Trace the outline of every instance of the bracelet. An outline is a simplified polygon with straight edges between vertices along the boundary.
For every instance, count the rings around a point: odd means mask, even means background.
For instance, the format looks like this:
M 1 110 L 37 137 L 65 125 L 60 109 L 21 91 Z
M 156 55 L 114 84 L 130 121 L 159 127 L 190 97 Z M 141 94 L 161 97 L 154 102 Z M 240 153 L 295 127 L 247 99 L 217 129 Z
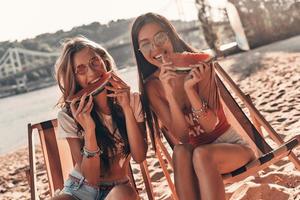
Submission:
M 201 117 L 206 117 L 208 110 L 208 106 L 207 102 L 203 99 L 201 99 L 202 103 L 202 104 L 201 108 L 196 110 L 197 109 L 192 108 L 192 115 L 194 120 L 199 121 L 197 120 Z
M 95 157 L 96 155 L 100 153 L 101 155 L 103 152 L 98 146 L 97 150 L 93 151 L 88 150 L 86 147 L 85 147 L 84 146 L 81 152 L 82 155 L 87 158 Z

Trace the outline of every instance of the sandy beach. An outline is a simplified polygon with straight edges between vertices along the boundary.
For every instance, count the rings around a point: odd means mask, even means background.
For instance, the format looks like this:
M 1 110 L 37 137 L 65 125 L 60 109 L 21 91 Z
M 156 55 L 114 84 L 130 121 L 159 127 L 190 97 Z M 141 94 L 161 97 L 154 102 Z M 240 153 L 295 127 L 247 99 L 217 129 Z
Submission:
M 281 41 L 246 52 L 227 57 L 220 62 L 224 68 L 237 83 L 244 92 L 250 94 L 254 104 L 285 142 L 300 132 L 300 35 L 283 41 Z M 293 164 L 285 159 L 259 173 L 260 177 L 251 176 L 240 182 L 226 186 L 226 195 L 228 200 L 300 200 L 300 171 L 296 170 Z M 29 186 L 26 179 L 25 170 L 29 165 L 28 156 L 28 150 L 26 147 L 0 156 L 0 200 L 6 200 L 11 199 L 26 200 L 30 199 Z M 153 150 L 149 149 L 147 160 L 154 189 L 155 199 L 160 200 L 169 200 L 171 193 Z M 46 174 L 40 149 L 38 148 L 37 156 L 38 182 L 38 190 L 40 195 L 40 199 L 47 199 L 49 196 Z M 140 195 L 143 199 L 147 199 L 141 176 L 138 174 L 139 168 L 137 164 L 133 163 L 133 170 L 136 174 L 136 181 L 138 188 L 141 188 Z M 300 146 L 293 151 L 297 156 L 300 157 Z M 277 145 L 268 138 L 266 139 L 274 149 Z

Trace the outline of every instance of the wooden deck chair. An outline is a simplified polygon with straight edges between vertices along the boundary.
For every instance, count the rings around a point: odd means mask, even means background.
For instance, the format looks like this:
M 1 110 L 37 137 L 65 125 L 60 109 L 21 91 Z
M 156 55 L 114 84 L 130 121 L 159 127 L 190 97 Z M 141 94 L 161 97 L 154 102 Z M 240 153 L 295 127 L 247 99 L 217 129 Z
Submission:
M 38 200 L 39 198 L 37 190 L 36 181 L 36 173 L 37 175 L 36 166 L 35 154 L 34 135 L 34 130 L 37 130 L 40 139 L 43 155 L 44 160 L 46 168 L 50 192 L 51 197 L 53 197 L 56 190 L 63 188 L 63 184 L 72 168 L 74 164 L 68 144 L 66 140 L 59 139 L 59 140 L 56 139 L 57 119 L 46 121 L 40 123 L 34 124 L 28 124 L 29 157 L 30 168 L 27 172 L 29 176 L 28 180 L 30 185 L 31 199 L 34 200 Z M 146 160 L 140 164 L 140 171 L 141 171 L 148 198 L 150 200 L 154 199 L 153 196 L 153 191 L 151 183 L 147 164 Z M 132 172 L 131 165 L 129 171 L 131 181 L 137 191 L 141 189 L 136 187 L 135 180 Z
M 300 144 L 300 134 L 285 143 L 259 112 L 252 103 L 249 95 L 245 95 L 221 67 L 218 62 L 214 62 L 213 66 L 216 73 L 216 80 L 223 107 L 225 111 L 226 117 L 233 128 L 239 132 L 243 138 L 247 140 L 256 152 L 257 159 L 227 174 L 223 174 L 223 180 L 225 184 L 240 181 L 249 176 L 255 174 L 260 170 L 264 169 L 277 162 L 284 157 L 288 156 L 289 160 L 292 161 L 296 168 L 300 171 L 300 161 L 292 151 L 293 148 Z M 155 138 L 156 154 L 166 178 L 172 193 L 173 199 L 178 199 L 173 182 L 167 169 L 166 163 L 164 162 L 163 157 L 165 157 L 169 166 L 173 169 L 173 166 L 170 153 L 162 142 L 164 137 L 172 149 L 177 144 L 179 143 L 174 136 L 172 136 L 164 126 L 160 126 L 156 116 L 153 112 L 155 126 L 156 126 L 154 138 Z M 250 115 L 250 120 L 233 97 L 229 91 L 229 89 L 239 98 L 249 111 Z M 272 149 L 269 144 L 264 140 L 263 129 L 278 146 L 276 149 Z

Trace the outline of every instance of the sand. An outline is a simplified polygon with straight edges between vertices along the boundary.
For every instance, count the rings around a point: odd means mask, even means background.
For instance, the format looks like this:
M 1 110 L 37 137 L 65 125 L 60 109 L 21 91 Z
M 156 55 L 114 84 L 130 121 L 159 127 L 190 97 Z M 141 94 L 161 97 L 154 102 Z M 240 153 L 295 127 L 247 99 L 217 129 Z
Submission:
M 251 95 L 254 104 L 272 126 L 279 134 L 284 141 L 286 141 L 295 135 L 300 133 L 300 36 L 298 36 L 253 50 L 232 56 L 231 56 L 220 62 L 224 68 L 238 84 L 243 91 Z M 251 176 L 242 181 L 226 186 L 226 193 L 227 199 L 234 200 L 293 200 L 300 199 L 300 172 L 296 170 L 293 164 L 286 159 L 282 160 L 259 173 L 260 177 Z M 29 164 L 28 159 L 28 148 L 23 148 L 0 157 L 0 199 L 17 199 L 21 200 L 26 199 L 30 199 L 29 188 L 26 178 L 25 171 Z M 158 159 L 154 156 L 154 152 L 151 148 L 148 153 L 147 160 L 154 189 L 155 199 L 164 200 L 170 199 L 170 192 L 165 178 L 159 165 Z M 39 192 L 41 199 L 46 199 L 49 195 L 46 172 L 42 160 L 42 155 L 40 149 L 37 153 L 38 183 Z M 147 199 L 146 194 L 139 171 L 138 165 L 134 163 L 132 165 L 136 178 L 136 182 L 143 199 Z M 267 137 L 267 140 L 274 149 L 277 145 Z M 300 157 L 300 148 L 298 147 L 293 152 Z

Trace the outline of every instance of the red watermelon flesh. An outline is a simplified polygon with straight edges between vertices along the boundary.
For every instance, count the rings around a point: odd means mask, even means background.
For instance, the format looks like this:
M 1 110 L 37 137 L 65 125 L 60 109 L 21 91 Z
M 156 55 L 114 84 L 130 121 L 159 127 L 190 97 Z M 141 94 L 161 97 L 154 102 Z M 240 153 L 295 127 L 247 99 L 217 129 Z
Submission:
M 173 65 L 177 67 L 187 67 L 190 65 L 198 64 L 202 62 L 206 62 L 206 61 L 210 60 L 211 56 L 209 54 L 203 53 L 195 53 L 186 52 L 182 53 L 175 53 L 171 55 L 170 56 L 169 58 Z
M 77 99 L 79 101 L 82 96 L 86 93 L 87 93 L 87 96 L 92 95 L 94 95 L 101 91 L 108 82 L 110 80 L 111 76 L 111 71 L 110 71 L 101 75 L 100 79 L 94 83 L 90 84 L 88 87 L 84 88 L 74 95 L 71 96 L 67 98 L 66 102 L 70 102 L 74 99 Z

